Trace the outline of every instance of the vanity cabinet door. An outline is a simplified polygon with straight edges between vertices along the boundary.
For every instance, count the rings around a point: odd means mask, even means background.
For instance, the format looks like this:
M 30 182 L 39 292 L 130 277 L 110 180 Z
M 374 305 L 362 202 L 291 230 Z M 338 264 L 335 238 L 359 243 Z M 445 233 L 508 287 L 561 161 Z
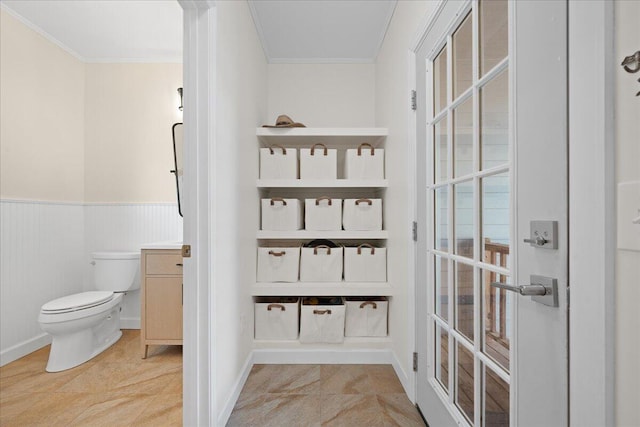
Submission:
M 182 258 L 180 250 L 174 249 L 142 249 L 141 271 L 143 279 L 141 289 L 141 341 L 142 359 L 146 358 L 149 345 L 182 345 L 183 329 L 183 291 Z
M 145 285 L 146 329 L 146 339 L 151 340 L 181 340 L 183 335 L 182 320 L 183 312 L 182 277 L 147 277 Z

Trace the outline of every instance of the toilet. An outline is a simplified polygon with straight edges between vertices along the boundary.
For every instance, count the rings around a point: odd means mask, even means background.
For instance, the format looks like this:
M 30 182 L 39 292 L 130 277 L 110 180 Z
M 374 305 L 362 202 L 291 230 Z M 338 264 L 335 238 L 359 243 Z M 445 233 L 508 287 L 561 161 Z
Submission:
M 96 252 L 91 254 L 93 260 L 95 284 L 96 290 L 74 294 L 50 301 L 42 306 L 38 319 L 41 329 L 52 336 L 52 343 L 46 371 L 55 372 L 66 370 L 79 365 L 93 358 L 114 344 L 122 335 L 120 328 L 120 313 L 124 292 L 140 289 L 139 258 L 140 252 Z

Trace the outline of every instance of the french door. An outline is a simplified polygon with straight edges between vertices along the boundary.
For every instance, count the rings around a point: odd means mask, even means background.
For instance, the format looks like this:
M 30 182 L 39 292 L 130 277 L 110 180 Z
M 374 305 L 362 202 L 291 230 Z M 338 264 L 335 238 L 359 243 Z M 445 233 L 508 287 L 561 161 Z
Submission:
M 451 425 L 497 426 L 559 426 L 568 424 L 567 285 L 568 258 L 567 203 L 567 162 L 566 1 L 549 2 L 493 0 L 442 1 L 416 52 L 417 100 L 416 123 L 418 225 L 422 232 L 416 245 L 417 337 L 419 360 L 417 379 L 417 404 L 432 427 Z

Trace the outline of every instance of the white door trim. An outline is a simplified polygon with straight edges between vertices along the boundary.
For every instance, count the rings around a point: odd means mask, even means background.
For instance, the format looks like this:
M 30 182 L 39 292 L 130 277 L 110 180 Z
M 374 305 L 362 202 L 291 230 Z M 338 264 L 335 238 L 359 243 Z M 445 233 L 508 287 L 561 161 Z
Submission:
M 214 425 L 216 411 L 214 391 L 215 377 L 215 354 L 212 350 L 215 345 L 215 321 L 212 300 L 215 291 L 212 287 L 210 259 L 211 237 L 214 211 L 210 207 L 211 193 L 216 190 L 210 185 L 209 174 L 214 145 L 215 107 L 214 99 L 215 83 L 215 51 L 216 11 L 213 1 L 178 0 L 183 9 L 184 35 L 183 70 L 184 104 L 184 234 L 184 244 L 191 244 L 192 258 L 184 258 L 183 371 L 183 424 L 189 426 Z
M 570 424 L 576 426 L 615 425 L 614 388 L 614 347 L 615 327 L 614 323 L 615 251 L 615 209 L 614 68 L 617 60 L 614 56 L 614 2 L 603 0 L 590 1 L 569 1 L 569 201 L 570 250 L 569 267 L 570 299 L 571 303 L 569 318 L 570 366 Z

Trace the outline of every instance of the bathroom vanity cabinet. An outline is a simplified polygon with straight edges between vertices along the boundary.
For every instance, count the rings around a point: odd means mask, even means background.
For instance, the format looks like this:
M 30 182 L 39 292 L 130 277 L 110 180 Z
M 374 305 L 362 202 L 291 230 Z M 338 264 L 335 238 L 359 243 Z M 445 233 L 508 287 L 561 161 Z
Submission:
M 179 249 L 143 249 L 141 259 L 141 344 L 142 358 L 147 358 L 148 345 L 182 345 L 183 331 L 183 290 L 182 257 Z

